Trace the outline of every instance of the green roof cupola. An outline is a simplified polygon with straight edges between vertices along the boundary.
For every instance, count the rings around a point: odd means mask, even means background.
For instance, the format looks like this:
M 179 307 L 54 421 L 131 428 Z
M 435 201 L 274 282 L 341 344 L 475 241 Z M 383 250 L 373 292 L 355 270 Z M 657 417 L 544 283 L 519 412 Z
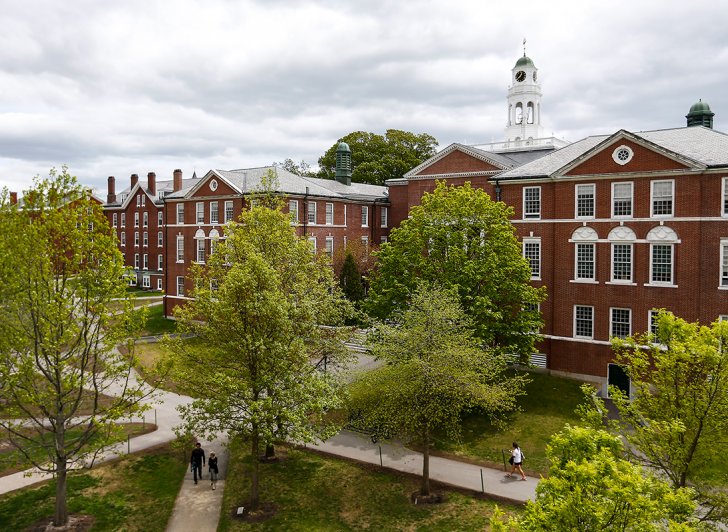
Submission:
M 352 168 L 351 167 L 351 151 L 349 145 L 344 142 L 340 142 L 336 151 L 336 160 L 335 177 L 337 181 L 347 186 L 351 185 Z
M 704 126 L 713 129 L 713 118 L 714 114 L 707 103 L 699 99 L 699 101 L 692 105 L 686 117 L 688 127 L 695 126 Z

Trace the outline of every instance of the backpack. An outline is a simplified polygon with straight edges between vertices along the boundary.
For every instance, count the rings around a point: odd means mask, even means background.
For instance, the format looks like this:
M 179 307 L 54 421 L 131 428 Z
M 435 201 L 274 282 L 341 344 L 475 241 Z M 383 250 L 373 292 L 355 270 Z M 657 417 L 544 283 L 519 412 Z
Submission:
M 521 460 L 522 462 L 525 461 L 525 455 L 522 450 L 522 449 L 519 448 L 521 456 Z

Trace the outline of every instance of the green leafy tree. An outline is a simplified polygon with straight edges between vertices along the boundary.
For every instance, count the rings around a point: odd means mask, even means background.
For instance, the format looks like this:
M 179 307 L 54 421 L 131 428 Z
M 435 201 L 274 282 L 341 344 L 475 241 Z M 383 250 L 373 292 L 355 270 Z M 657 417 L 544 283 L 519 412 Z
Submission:
M 621 439 L 605 430 L 567 425 L 564 430 L 552 437 L 546 453 L 551 463 L 548 476 L 540 481 L 536 489 L 536 500 L 528 502 L 523 516 L 511 521 L 510 530 L 533 531 L 576 530 L 581 532 L 598 531 L 683 531 L 696 530 L 694 494 L 690 489 L 680 488 L 675 490 L 666 482 L 623 458 L 624 451 Z
M 411 209 L 409 218 L 391 232 L 389 242 L 383 243 L 377 254 L 378 267 L 372 274 L 367 308 L 373 316 L 384 319 L 406 307 L 419 281 L 436 282 L 456 288 L 461 306 L 472 319 L 476 334 L 488 348 L 498 348 L 505 352 L 520 354 L 524 359 L 532 353 L 542 321 L 536 306 L 545 298 L 545 290 L 531 287 L 529 263 L 522 256 L 521 247 L 509 218 L 513 213 L 511 208 L 500 202 L 494 202 L 483 190 L 474 188 L 468 183 L 460 187 L 448 186 L 440 182 L 433 193 L 423 195 L 422 204 Z
M 298 163 L 287 157 L 283 162 L 274 162 L 273 165 L 284 169 L 294 174 L 305 177 L 316 177 L 316 172 L 312 171 L 310 165 L 306 161 L 302 160 Z
M 340 142 L 346 142 L 351 149 L 352 177 L 353 182 L 383 185 L 386 180 L 400 178 L 407 172 L 436 154 L 437 140 L 429 134 L 424 133 L 418 134 L 389 128 L 384 136 L 373 133 L 358 131 L 350 133 L 340 139 L 318 160 L 319 170 L 319 177 L 333 179 L 335 175 L 336 161 L 336 150 Z
M 526 381 L 525 376 L 509 376 L 505 374 L 506 360 L 496 353 L 483 350 L 473 335 L 468 318 L 460 307 L 455 291 L 431 285 L 423 285 L 413 293 L 411 302 L 398 318 L 397 325 L 380 324 L 375 329 L 370 346 L 372 354 L 387 362 L 384 366 L 362 375 L 352 384 L 350 410 L 356 423 L 380 436 L 398 436 L 421 445 L 424 457 L 421 495 L 430 495 L 429 468 L 429 455 L 435 431 L 442 431 L 454 439 L 460 435 L 462 414 L 476 408 L 490 416 L 494 423 L 517 409 L 516 399 L 522 395 Z
M 181 332 L 195 334 L 196 342 L 172 341 L 172 351 L 178 378 L 196 392 L 196 399 L 182 410 L 184 430 L 211 437 L 219 432 L 242 437 L 250 442 L 252 465 L 250 507 L 256 509 L 259 504 L 259 455 L 262 448 L 282 439 L 303 443 L 330 435 L 334 428 L 324 417 L 326 410 L 339 404 L 340 387 L 334 374 L 320 371 L 317 364 L 323 359 L 344 359 L 346 355 L 342 335 L 347 332 L 334 327 L 340 323 L 347 309 L 325 257 L 313 254 L 307 241 L 296 236 L 289 219 L 279 208 L 271 208 L 276 199 L 269 195 L 267 202 L 260 198 L 255 207 L 243 212 L 239 222 L 226 225 L 226 239 L 218 243 L 204 267 L 197 265 L 189 271 L 195 287 L 189 305 L 175 309 Z
M 354 302 L 360 302 L 364 297 L 364 292 L 363 279 L 352 254 L 348 252 L 343 264 L 339 280 L 340 287 L 349 301 Z
M 143 324 L 143 314 L 132 310 L 130 301 L 125 299 L 124 265 L 115 237 L 99 205 L 64 167 L 60 173 L 52 169 L 48 178 L 36 178 L 33 187 L 25 192 L 21 208 L 4 200 L 0 208 L 0 351 L 0 427 L 7 432 L 9 442 L 18 449 L 28 464 L 55 475 L 56 485 L 54 524 L 60 526 L 68 522 L 67 497 L 67 479 L 72 470 L 89 462 L 118 436 L 118 421 L 144 409 L 141 400 L 150 392 L 131 377 L 135 359 L 130 334 L 139 330 Z M 126 340 L 129 353 L 122 355 L 114 346 Z M 121 303 L 121 310 L 111 316 Z
M 616 389 L 609 390 L 620 413 L 621 423 L 616 426 L 629 442 L 634 460 L 650 468 L 661 471 L 675 487 L 693 486 L 697 489 L 708 511 L 704 518 L 725 521 L 728 517 L 728 499 L 725 489 L 725 478 L 711 481 L 705 480 L 711 464 L 724 461 L 724 450 L 728 427 L 728 323 L 718 321 L 709 326 L 687 322 L 666 311 L 660 311 L 656 319 L 657 332 L 634 335 L 626 339 L 613 339 L 613 346 L 616 352 L 616 359 L 625 369 L 631 380 L 633 395 L 630 399 Z

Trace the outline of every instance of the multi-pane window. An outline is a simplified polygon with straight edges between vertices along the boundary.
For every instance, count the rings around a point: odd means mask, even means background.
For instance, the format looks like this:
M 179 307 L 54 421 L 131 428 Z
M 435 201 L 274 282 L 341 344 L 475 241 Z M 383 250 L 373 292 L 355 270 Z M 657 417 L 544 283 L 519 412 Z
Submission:
M 631 335 L 631 309 L 619 308 L 611 308 L 610 333 L 612 337 L 625 338 Z
M 298 223 L 299 221 L 298 208 L 298 200 L 289 200 L 289 212 L 291 219 L 292 223 Z
M 326 203 L 325 221 L 326 225 L 333 225 L 334 221 L 334 204 L 332 203 Z
M 151 287 L 150 278 L 148 275 L 147 276 L 143 276 L 142 281 L 142 287 L 145 288 L 149 288 Z
M 628 282 L 632 280 L 632 244 L 612 244 L 612 281 L 619 281 Z
M 673 284 L 673 244 L 651 244 L 651 283 L 664 284 Z
M 205 239 L 196 239 L 196 258 L 198 263 L 201 263 L 205 262 Z
M 184 276 L 178 276 L 176 277 L 176 281 L 177 295 L 179 296 L 183 296 L 185 295 L 184 284 Z
M 196 224 L 200 224 L 204 223 L 204 203 L 202 202 L 197 202 L 196 205 Z
M 531 278 L 536 279 L 540 278 L 540 262 L 541 258 L 540 251 L 540 239 L 523 239 L 523 255 L 529 262 L 531 273 Z
M 367 206 L 361 206 L 361 226 L 363 227 L 367 227 L 368 225 L 368 221 L 369 207 Z
M 146 253 L 144 254 L 143 255 L 143 269 L 148 271 L 149 267 L 148 254 Z
M 652 199 L 651 204 L 653 216 L 673 216 L 674 181 L 670 180 L 665 181 L 651 181 L 651 193 Z
M 325 246 L 325 252 L 327 256 L 331 259 L 333 258 L 334 245 L 334 241 L 333 237 L 326 237 Z
M 317 250 L 317 241 L 316 237 L 309 237 L 308 240 L 311 246 L 311 250 L 315 253 Z
M 157 290 L 163 290 L 163 280 L 162 278 L 158 278 L 157 281 Z
M 176 249 L 176 262 L 184 262 L 184 235 L 177 235 L 176 244 L 177 242 Z
M 149 223 L 148 211 L 147 213 L 146 210 L 143 214 L 143 227 L 148 227 Z
M 143 233 L 143 245 L 144 247 L 148 247 L 148 232 L 146 231 L 144 232 Z
M 722 180 L 722 207 L 721 211 L 723 216 L 728 216 L 728 177 L 724 177 Z
M 134 227 L 139 227 L 139 212 L 135 212 L 134 215 Z
M 163 211 L 159 210 L 161 211 L 158 211 L 158 217 L 157 215 L 158 221 L 157 219 L 157 224 L 159 227 L 163 226 Z
M 728 240 L 721 240 L 721 267 L 720 286 L 724 287 L 728 286 Z
M 541 199 L 540 197 L 541 187 L 524 187 L 523 192 L 523 219 L 539 219 L 541 215 Z
M 219 219 L 218 202 L 216 201 L 211 201 L 209 205 L 210 213 L 210 223 L 213 224 L 217 224 L 219 223 Z
M 134 258 L 134 265 L 135 269 L 139 269 L 140 259 L 140 257 L 138 253 L 135 253 Z
M 227 200 L 229 201 L 225 201 L 224 206 L 225 211 L 224 214 L 224 222 L 227 223 L 233 220 L 233 201 L 231 200 Z
M 125 226 L 125 222 L 126 218 L 125 213 L 121 213 L 121 223 L 120 225 L 123 229 Z
M 162 231 L 158 231 L 157 236 L 157 245 L 158 247 L 162 247 L 163 245 L 163 233 Z
M 157 267 L 158 271 L 162 271 L 163 269 L 163 256 L 162 254 L 158 254 L 157 257 Z
M 316 202 L 309 202 L 308 205 L 307 216 L 307 220 L 309 224 L 315 224 L 316 222 Z
M 134 235 L 134 243 L 135 247 L 138 247 L 139 245 L 139 232 L 135 232 Z
M 595 184 L 577 184 L 575 188 L 576 192 L 576 218 L 594 218 L 595 214 Z
M 141 195 L 141 206 L 144 207 L 146 203 L 146 195 Z
M 632 183 L 612 183 L 612 215 L 615 217 L 632 217 L 632 207 L 633 185 Z
M 381 207 L 380 214 L 380 227 L 385 228 L 388 226 L 388 208 L 386 207 Z
M 184 204 L 182 203 L 178 203 L 176 209 L 176 223 L 179 224 L 184 224 Z
M 136 198 L 136 205 L 138 208 L 141 204 L 141 195 L 137 195 Z
M 593 324 L 594 310 L 592 306 L 576 305 L 574 307 L 574 337 L 590 339 L 593 338 Z
M 576 243 L 576 270 L 575 280 L 584 280 L 595 281 L 595 243 Z
M 117 219 L 118 215 L 117 213 L 113 213 L 112 216 L 112 225 L 113 227 L 117 227 Z
M 126 236 L 125 232 L 121 232 L 120 235 L 120 244 L 123 248 L 125 246 Z
M 388 241 L 388 237 L 386 236 L 381 236 L 380 239 L 380 243 L 386 243 Z
M 363 236 L 362 235 L 361 240 L 362 245 L 364 248 L 368 253 L 369 245 L 369 237 L 367 236 Z
M 659 311 L 657 310 L 650 310 L 648 316 L 648 325 L 649 329 L 648 332 L 654 335 L 658 334 L 657 333 L 657 321 L 656 321 Z

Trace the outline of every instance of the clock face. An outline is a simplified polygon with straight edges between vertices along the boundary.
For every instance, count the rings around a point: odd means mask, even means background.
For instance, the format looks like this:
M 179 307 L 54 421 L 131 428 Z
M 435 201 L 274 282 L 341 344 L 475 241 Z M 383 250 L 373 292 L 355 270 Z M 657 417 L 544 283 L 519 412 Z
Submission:
M 533 75 L 533 81 L 536 82 L 537 78 L 537 74 L 534 70 Z
M 525 80 L 526 76 L 525 72 L 523 71 L 518 71 L 515 76 L 516 81 L 521 82 Z

